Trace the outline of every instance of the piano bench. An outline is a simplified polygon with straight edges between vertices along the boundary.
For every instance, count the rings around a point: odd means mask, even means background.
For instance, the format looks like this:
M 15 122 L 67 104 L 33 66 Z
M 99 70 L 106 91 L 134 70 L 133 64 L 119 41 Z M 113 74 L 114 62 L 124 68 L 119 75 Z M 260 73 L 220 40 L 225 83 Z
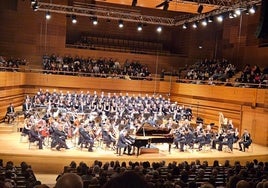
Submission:
M 159 153 L 159 149 L 157 148 L 145 148 L 141 147 L 140 150 L 140 154 L 148 154 L 155 153 Z

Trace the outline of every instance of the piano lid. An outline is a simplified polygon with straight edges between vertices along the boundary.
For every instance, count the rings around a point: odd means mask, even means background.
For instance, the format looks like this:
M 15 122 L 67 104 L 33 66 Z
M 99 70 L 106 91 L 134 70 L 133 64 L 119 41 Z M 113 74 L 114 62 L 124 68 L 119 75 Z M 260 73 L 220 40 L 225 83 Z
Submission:
M 155 127 L 147 123 L 144 123 L 143 126 L 142 126 L 136 131 L 136 135 L 139 136 L 144 136 L 159 135 L 165 135 L 170 133 L 170 129 L 166 128 L 163 128 Z

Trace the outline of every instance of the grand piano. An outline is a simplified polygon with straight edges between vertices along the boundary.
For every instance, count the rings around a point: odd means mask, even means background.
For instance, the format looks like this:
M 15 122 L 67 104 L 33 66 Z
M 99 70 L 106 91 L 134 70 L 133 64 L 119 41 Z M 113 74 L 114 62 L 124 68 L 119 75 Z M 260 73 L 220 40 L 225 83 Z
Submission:
M 137 147 L 137 157 L 139 154 L 141 146 L 142 147 L 150 148 L 152 142 L 153 143 L 167 143 L 169 144 L 169 148 L 168 149 L 170 154 L 171 149 L 171 145 L 173 142 L 173 135 L 170 135 L 170 129 L 155 127 L 154 127 L 151 125 L 146 123 L 136 131 L 136 135 L 134 138 L 134 142 L 132 145 L 132 146 Z

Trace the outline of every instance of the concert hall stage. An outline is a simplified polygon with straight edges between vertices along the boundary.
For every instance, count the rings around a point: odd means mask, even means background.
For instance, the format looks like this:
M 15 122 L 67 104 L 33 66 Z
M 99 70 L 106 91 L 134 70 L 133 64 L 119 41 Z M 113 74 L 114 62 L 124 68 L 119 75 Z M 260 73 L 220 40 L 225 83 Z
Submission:
M 1 147 L 0 152 L 0 158 L 4 159 L 4 164 L 10 160 L 14 162 L 17 167 L 22 161 L 25 161 L 32 166 L 35 173 L 48 173 L 55 174 L 59 173 L 63 170 L 64 166 L 69 164 L 73 160 L 78 163 L 83 161 L 91 165 L 94 160 L 100 160 L 103 162 L 114 160 L 125 161 L 145 161 L 156 162 L 164 160 L 168 163 L 174 161 L 180 162 L 185 161 L 189 162 L 198 159 L 202 161 L 207 160 L 211 165 L 214 160 L 219 160 L 222 164 L 227 158 L 232 163 L 238 159 L 243 165 L 247 161 L 255 159 L 255 158 L 261 161 L 268 161 L 268 147 L 266 147 L 255 144 L 246 152 L 242 152 L 235 148 L 233 152 L 231 153 L 225 151 L 209 150 L 204 151 L 180 152 L 176 149 L 172 148 L 170 154 L 168 151 L 168 144 L 157 144 L 156 147 L 159 148 L 159 153 L 154 153 L 142 154 L 138 156 L 134 155 L 131 156 L 127 155 L 117 156 L 114 151 L 98 146 L 94 147 L 94 152 L 88 152 L 86 148 L 82 150 L 74 146 L 72 142 L 68 139 L 68 144 L 72 149 L 59 151 L 55 150 L 52 150 L 48 147 L 44 146 L 44 150 L 39 150 L 34 144 L 29 150 L 29 144 L 26 137 L 21 138 L 20 133 L 0 133 L 0 143 Z

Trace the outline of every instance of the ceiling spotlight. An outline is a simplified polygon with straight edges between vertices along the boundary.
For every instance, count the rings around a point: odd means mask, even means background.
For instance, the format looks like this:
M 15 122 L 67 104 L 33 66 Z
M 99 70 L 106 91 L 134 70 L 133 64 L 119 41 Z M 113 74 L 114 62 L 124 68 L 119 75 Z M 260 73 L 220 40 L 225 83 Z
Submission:
M 197 22 L 194 22 L 192 26 L 195 30 L 197 27 Z
M 77 23 L 76 15 L 72 15 L 72 23 L 75 24 Z
M 232 19 L 234 18 L 234 15 L 231 11 L 229 14 L 229 18 Z
M 37 11 L 39 7 L 38 3 L 39 2 L 35 1 L 32 6 L 33 11 Z
M 241 9 L 236 9 L 235 11 L 235 15 L 240 16 L 241 14 Z
M 187 23 L 184 23 L 182 26 L 183 29 L 187 29 L 188 25 Z
M 162 32 L 162 27 L 160 26 L 158 26 L 156 30 L 159 34 L 160 33 Z
M 217 17 L 217 21 L 219 22 L 223 22 L 223 17 L 224 16 L 220 15 L 218 16 Z
M 33 5 L 36 1 L 37 0 L 31 0 L 31 4 Z
M 256 10 L 256 6 L 252 6 L 251 8 L 250 6 L 249 13 L 251 14 L 255 14 Z
M 203 27 L 204 26 L 207 26 L 207 20 L 205 18 L 202 22 Z
M 118 27 L 119 25 L 119 28 L 123 28 L 124 27 L 123 20 L 119 20 L 118 24 L 119 23 Z
M 143 27 L 142 29 L 142 24 L 140 24 L 142 23 L 138 24 L 137 30 L 140 31 L 142 31 Z
M 213 16 L 209 16 L 208 19 L 209 24 L 210 23 L 214 21 L 214 17 Z
M 48 21 L 51 17 L 51 15 L 49 11 L 47 11 L 45 16 Z
M 93 25 L 97 25 L 98 23 L 97 17 L 94 17 L 93 20 Z
M 250 8 L 249 7 L 245 10 L 245 14 L 248 15 L 250 14 L 249 11 Z

